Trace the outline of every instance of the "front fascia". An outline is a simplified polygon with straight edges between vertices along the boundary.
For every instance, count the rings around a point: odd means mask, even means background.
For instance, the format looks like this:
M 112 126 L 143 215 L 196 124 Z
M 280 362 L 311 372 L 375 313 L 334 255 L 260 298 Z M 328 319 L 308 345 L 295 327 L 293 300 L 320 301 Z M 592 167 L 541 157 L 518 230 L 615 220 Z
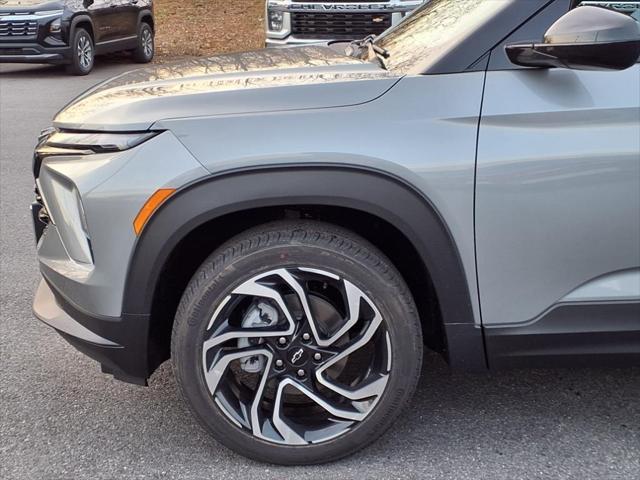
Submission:
M 132 222 L 145 201 L 159 188 L 177 188 L 207 173 L 202 167 L 170 132 L 166 132 L 133 149 L 119 153 L 82 156 L 49 157 L 44 159 L 40 173 L 40 184 L 43 188 L 42 195 L 47 203 L 56 202 L 52 191 L 46 190 L 46 179 L 52 175 L 65 179 L 78 190 L 86 217 L 93 255 L 93 264 L 81 264 L 71 259 L 63 242 L 57 225 L 50 224 L 46 229 L 38 245 L 38 256 L 42 273 L 51 285 L 63 292 L 67 301 L 77 309 L 97 316 L 118 318 L 121 314 L 124 282 L 130 256 L 136 240 Z

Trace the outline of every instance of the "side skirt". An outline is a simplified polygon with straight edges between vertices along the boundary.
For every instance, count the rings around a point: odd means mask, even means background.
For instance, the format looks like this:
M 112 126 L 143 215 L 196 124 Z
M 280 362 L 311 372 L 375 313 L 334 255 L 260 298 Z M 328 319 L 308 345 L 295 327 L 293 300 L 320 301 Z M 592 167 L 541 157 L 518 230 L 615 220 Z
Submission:
M 640 365 L 640 301 L 626 302 L 598 303 L 571 303 L 559 304 L 543 314 L 537 319 L 521 326 L 485 327 L 484 331 L 489 365 L 491 369 L 518 367 L 616 366 Z

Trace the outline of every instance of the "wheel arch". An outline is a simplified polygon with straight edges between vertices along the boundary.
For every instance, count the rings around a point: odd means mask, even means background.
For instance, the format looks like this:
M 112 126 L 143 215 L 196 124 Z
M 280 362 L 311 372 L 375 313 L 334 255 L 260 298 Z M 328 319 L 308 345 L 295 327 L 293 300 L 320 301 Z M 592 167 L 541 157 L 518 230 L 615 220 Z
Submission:
M 142 23 L 148 23 L 151 27 L 152 30 L 155 34 L 155 24 L 153 15 L 152 11 L 148 9 L 144 9 L 139 12 L 138 16 L 138 20 L 137 24 L 139 28 Z
M 74 17 L 71 22 L 69 41 L 73 39 L 77 28 L 85 28 L 91 36 L 95 44 L 96 40 L 93 22 L 90 16 L 85 14 L 81 14 Z
M 283 166 L 233 171 L 208 177 L 187 186 L 175 194 L 155 212 L 138 239 L 130 262 L 124 291 L 123 312 L 129 315 L 151 315 L 150 336 L 154 336 L 154 305 L 160 297 L 164 270 L 189 235 L 201 228 L 210 227 L 209 235 L 219 235 L 220 229 L 236 229 L 238 233 L 257 224 L 273 220 L 273 212 L 298 215 L 320 209 L 325 212 L 341 210 L 353 212 L 354 217 L 378 220 L 398 231 L 395 241 L 402 242 L 417 255 L 415 264 L 423 266 L 433 290 L 438 303 L 443 342 L 442 349 L 449 363 L 455 368 L 474 370 L 486 368 L 481 330 L 476 327 L 471 300 L 471 294 L 455 241 L 435 207 L 417 189 L 393 175 L 361 167 L 318 165 L 314 166 Z M 167 356 L 154 353 L 153 358 L 162 358 Z

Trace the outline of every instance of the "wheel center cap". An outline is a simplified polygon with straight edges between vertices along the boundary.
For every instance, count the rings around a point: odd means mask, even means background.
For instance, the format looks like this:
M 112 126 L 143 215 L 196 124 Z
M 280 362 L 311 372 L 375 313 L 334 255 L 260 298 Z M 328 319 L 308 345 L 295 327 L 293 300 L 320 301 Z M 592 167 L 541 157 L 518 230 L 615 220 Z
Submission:
M 294 347 L 287 352 L 287 358 L 289 363 L 294 366 L 299 366 L 303 365 L 307 362 L 308 358 L 308 354 L 303 347 Z

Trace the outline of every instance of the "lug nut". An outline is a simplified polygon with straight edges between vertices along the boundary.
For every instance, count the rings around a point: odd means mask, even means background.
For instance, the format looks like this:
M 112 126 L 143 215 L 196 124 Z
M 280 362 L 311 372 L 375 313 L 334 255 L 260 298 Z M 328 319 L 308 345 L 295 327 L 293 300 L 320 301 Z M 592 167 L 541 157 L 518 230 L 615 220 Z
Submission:
M 309 333 L 304 333 L 302 336 L 303 340 L 305 341 L 309 341 L 311 337 Z
M 284 364 L 283 360 L 279 359 L 277 359 L 275 363 L 276 367 L 281 368 L 285 365 Z
M 278 339 L 278 343 L 281 345 L 285 345 L 287 341 L 285 337 L 281 337 Z
M 313 360 L 319 361 L 323 358 L 322 357 L 320 353 L 315 353 L 313 358 L 315 359 Z
M 305 375 L 305 371 L 302 369 L 301 369 L 297 371 L 297 375 L 300 377 L 304 377 Z

